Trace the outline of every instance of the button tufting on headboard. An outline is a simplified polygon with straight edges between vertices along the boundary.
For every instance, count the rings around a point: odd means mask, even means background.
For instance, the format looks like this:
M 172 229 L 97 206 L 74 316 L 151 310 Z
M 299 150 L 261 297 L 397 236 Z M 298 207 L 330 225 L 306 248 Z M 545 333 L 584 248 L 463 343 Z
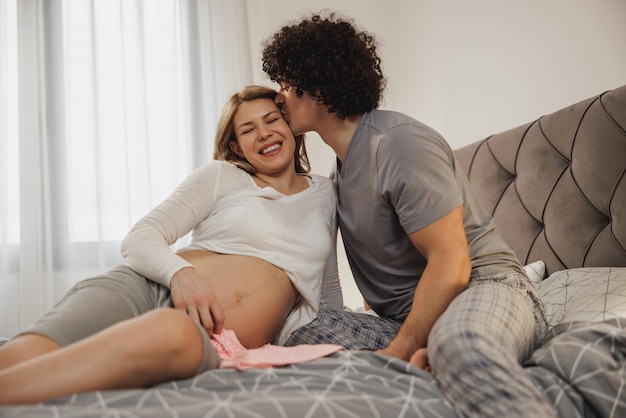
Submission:
M 626 85 L 542 117 L 533 122 L 493 136 L 455 151 L 455 155 L 464 169 L 486 209 L 493 215 L 498 231 L 524 264 L 539 260 L 545 261 L 549 273 L 567 268 L 599 266 L 626 266 Z

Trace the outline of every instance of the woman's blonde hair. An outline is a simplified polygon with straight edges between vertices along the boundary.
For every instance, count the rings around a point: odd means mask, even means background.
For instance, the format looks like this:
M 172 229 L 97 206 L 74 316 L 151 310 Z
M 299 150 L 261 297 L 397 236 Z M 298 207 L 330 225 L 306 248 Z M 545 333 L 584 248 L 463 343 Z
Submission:
M 273 101 L 278 93 L 273 89 L 261 86 L 248 86 L 239 92 L 232 95 L 229 101 L 224 106 L 218 125 L 215 141 L 214 154 L 213 159 L 231 162 L 252 175 L 255 175 L 255 169 L 248 161 L 234 153 L 228 144 L 232 141 L 237 141 L 234 124 L 234 118 L 242 103 L 260 99 L 268 99 Z M 295 136 L 295 151 L 294 155 L 295 165 L 295 169 L 297 173 L 309 173 L 310 167 L 305 145 L 304 140 L 304 134 Z

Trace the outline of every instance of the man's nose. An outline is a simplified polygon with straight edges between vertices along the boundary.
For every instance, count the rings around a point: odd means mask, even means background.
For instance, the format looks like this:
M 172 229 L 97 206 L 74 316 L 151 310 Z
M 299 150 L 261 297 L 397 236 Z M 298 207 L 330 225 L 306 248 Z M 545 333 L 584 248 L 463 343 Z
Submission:
M 278 92 L 274 99 L 274 102 L 279 105 L 283 104 L 284 102 L 284 97 L 282 93 L 280 92 Z

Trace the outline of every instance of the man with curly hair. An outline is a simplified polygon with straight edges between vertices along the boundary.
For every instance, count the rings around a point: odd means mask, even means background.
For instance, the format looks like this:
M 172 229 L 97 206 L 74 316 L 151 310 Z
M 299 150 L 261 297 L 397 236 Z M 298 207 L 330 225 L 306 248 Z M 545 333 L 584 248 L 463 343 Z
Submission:
M 462 416 L 556 416 L 545 397 L 534 386 L 520 365 L 547 333 L 541 300 L 514 253 L 496 233 L 492 219 L 483 208 L 444 138 L 431 128 L 402 113 L 378 109 L 386 83 L 375 37 L 368 32 L 359 30 L 353 22 L 332 12 L 310 15 L 281 28 L 263 43 L 263 69 L 281 88 L 276 100 L 295 134 L 316 131 L 338 156 L 334 176 L 339 192 L 338 209 L 340 228 L 352 273 L 366 302 L 379 316 L 322 310 L 313 322 L 293 333 L 288 344 L 333 342 L 354 349 L 370 349 L 408 361 L 433 373 L 447 396 Z

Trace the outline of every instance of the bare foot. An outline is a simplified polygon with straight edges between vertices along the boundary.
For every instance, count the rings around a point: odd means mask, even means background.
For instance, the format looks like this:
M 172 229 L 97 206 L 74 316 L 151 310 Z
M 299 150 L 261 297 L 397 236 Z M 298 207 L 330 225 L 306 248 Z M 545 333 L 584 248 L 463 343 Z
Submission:
M 410 364 L 422 369 L 429 373 L 432 372 L 428 359 L 428 353 L 426 348 L 420 348 L 411 356 L 410 360 Z

